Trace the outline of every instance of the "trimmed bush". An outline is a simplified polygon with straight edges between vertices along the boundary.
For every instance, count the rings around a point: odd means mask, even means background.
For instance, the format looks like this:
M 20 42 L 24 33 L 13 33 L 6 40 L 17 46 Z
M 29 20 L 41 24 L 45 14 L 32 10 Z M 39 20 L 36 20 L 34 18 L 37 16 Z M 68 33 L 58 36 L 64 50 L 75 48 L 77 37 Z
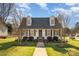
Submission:
M 48 36 L 47 39 L 48 41 L 52 41 L 53 40 L 51 36 Z
M 58 37 L 56 36 L 54 36 L 53 39 L 53 41 L 58 41 Z
M 33 41 L 34 39 L 34 37 L 30 36 L 28 41 Z
M 23 41 L 29 40 L 28 39 L 28 37 L 24 36 L 22 40 Z

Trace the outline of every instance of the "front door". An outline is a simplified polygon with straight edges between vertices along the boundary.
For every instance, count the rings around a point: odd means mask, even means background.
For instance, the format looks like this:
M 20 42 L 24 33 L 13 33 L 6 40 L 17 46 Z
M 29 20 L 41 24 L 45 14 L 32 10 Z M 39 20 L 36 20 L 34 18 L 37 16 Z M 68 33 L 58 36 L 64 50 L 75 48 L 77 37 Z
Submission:
M 41 41 L 39 42 L 43 41 L 42 32 L 42 30 L 39 30 L 39 37 L 38 41 Z
M 39 37 L 42 37 L 42 30 L 39 30 Z

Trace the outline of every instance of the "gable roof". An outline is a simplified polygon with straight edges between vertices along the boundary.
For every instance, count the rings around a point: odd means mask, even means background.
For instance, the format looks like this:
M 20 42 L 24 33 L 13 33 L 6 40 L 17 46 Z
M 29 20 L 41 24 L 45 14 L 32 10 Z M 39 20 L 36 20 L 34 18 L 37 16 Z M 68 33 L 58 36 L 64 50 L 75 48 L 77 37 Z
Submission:
M 56 26 L 50 26 L 49 22 L 50 24 L 49 19 L 50 21 L 49 17 L 45 18 L 32 18 L 32 22 L 31 26 L 26 26 L 26 20 L 28 20 L 24 18 L 21 23 L 19 28 L 26 28 L 35 29 L 33 28 L 40 29 L 45 29 L 48 28 L 46 29 L 55 28 L 61 28 L 61 24 L 60 23 L 56 24 L 54 25 Z

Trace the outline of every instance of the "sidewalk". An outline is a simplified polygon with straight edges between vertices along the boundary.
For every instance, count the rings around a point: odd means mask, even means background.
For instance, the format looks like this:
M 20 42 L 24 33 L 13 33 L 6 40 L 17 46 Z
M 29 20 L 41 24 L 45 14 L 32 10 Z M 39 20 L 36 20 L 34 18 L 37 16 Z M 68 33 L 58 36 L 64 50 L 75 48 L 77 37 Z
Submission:
M 47 56 L 46 50 L 43 42 L 39 42 L 38 41 L 37 46 L 35 49 L 33 56 Z

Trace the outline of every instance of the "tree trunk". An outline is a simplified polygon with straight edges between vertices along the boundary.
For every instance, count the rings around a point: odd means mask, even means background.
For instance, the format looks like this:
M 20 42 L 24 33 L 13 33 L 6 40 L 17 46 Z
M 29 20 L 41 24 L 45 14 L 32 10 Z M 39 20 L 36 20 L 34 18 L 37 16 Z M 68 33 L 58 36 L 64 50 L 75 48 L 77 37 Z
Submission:
M 60 34 L 60 39 L 62 39 L 62 29 L 61 27 Z

